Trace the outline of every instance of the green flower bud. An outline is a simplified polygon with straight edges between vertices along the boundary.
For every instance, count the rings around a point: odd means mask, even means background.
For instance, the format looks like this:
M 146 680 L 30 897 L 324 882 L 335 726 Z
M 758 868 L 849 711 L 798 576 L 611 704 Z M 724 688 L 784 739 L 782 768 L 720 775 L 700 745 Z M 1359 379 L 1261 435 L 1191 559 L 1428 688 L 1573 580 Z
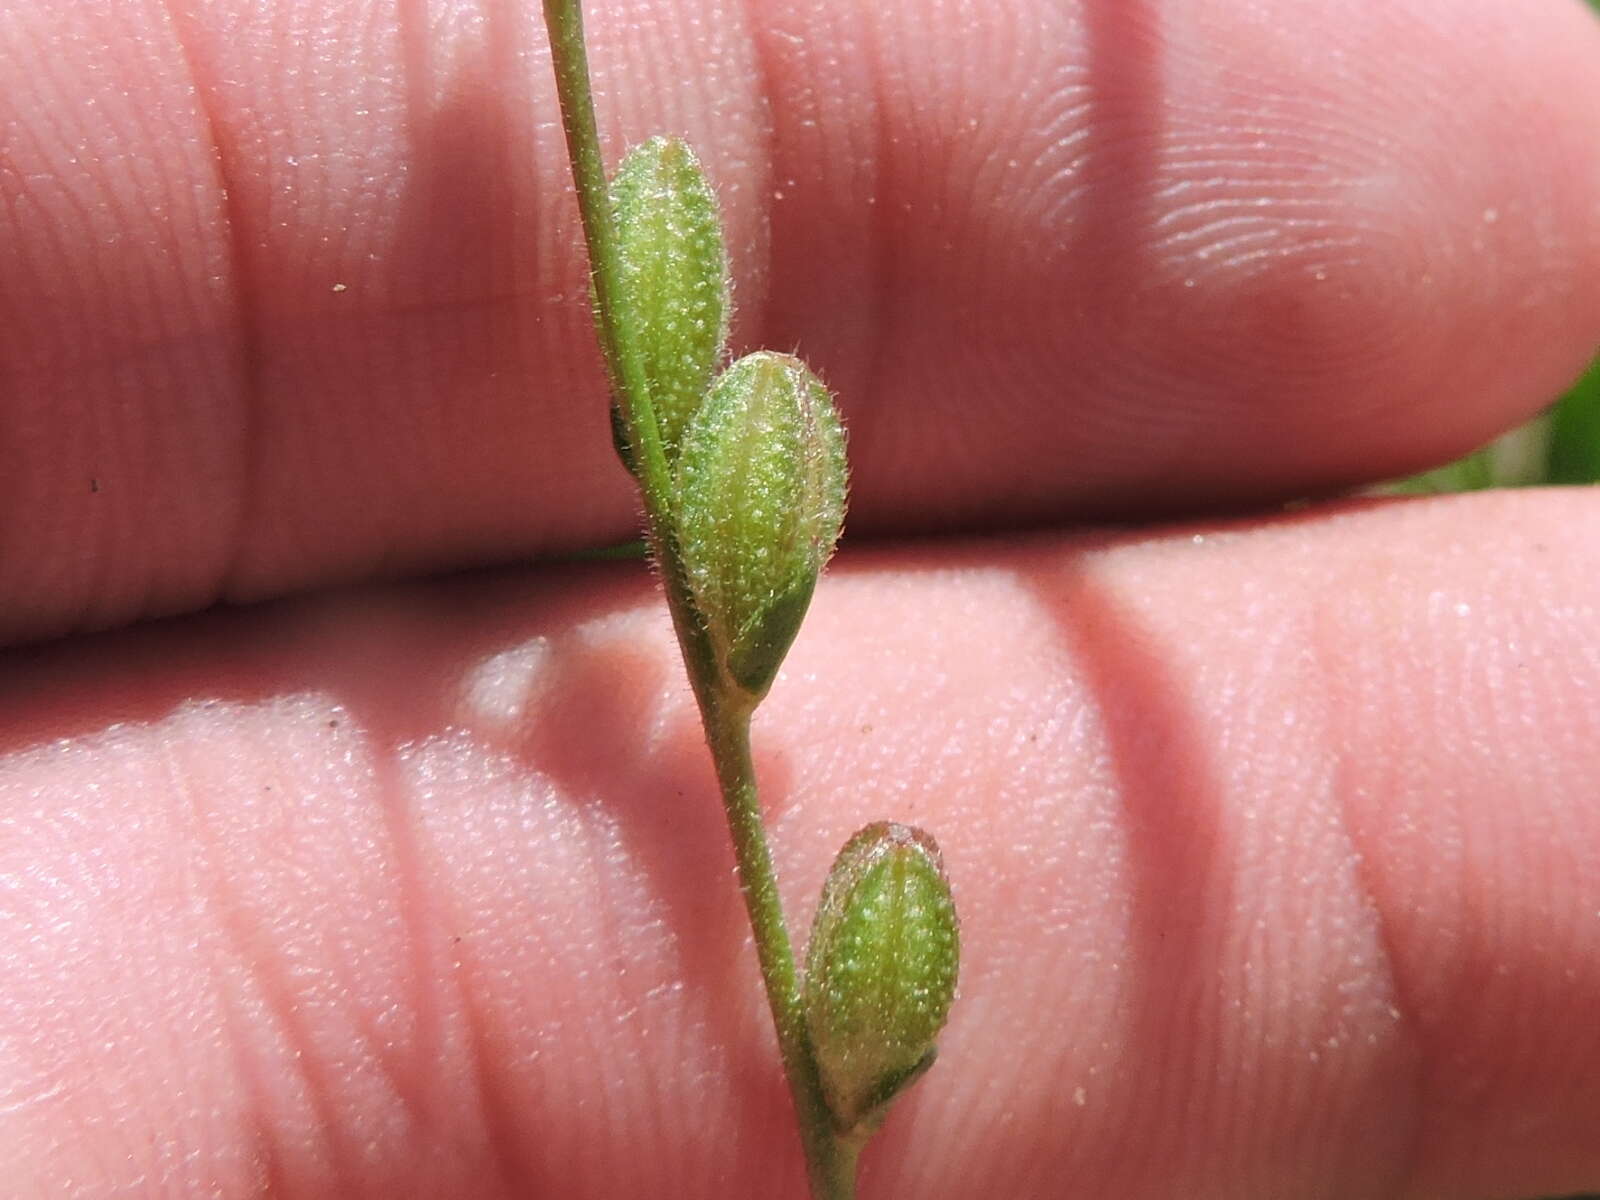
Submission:
M 818 575 L 832 551 L 842 528 L 847 477 L 843 432 L 827 389 L 800 359 L 759 351 L 735 362 L 720 376 L 684 433 L 677 468 L 677 535 L 686 584 L 721 669 L 752 705 L 765 695 L 807 609 Z
M 615 312 L 626 339 L 639 355 L 668 462 L 673 458 L 685 426 L 701 402 L 724 352 L 730 313 L 729 272 L 715 197 L 693 152 L 679 139 L 657 136 L 628 152 L 609 185 L 621 277 Z M 633 466 L 624 436 L 617 436 L 618 450 L 631 471 Z
M 960 957 L 957 917 L 939 850 L 928 833 L 902 824 L 882 822 L 867 826 L 849 840 L 837 858 L 826 881 L 808 945 L 802 1003 L 812 1048 L 832 1115 L 840 1131 L 871 1130 L 881 1120 L 890 1101 L 933 1063 L 935 1038 L 945 1022 L 954 994 Z

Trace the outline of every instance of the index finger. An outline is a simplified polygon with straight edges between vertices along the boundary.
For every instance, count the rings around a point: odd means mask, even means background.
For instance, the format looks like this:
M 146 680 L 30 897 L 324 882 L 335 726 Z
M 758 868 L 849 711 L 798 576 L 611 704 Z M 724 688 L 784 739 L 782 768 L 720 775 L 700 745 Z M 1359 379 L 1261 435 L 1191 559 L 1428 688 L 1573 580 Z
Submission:
M 736 269 L 740 344 L 798 345 L 838 391 L 854 436 L 854 530 L 999 526 L 1302 493 L 1443 458 L 1533 409 L 1575 372 L 1600 335 L 1600 113 L 1569 98 L 1587 94 L 1600 39 L 1580 5 L 1415 1 L 1336 12 L 1296 0 L 1254 6 L 1039 0 L 962 9 L 817 0 L 799 5 L 596 1 L 588 7 L 604 125 L 612 146 L 674 129 L 700 147 L 721 190 Z M 634 520 L 630 485 L 610 456 L 580 248 L 536 5 L 348 5 L 28 0 L 11 6 L 0 40 L 9 169 L 0 179 L 0 367 L 9 468 L 0 473 L 0 637 L 36 635 L 282 592 L 357 576 L 505 559 L 626 537 Z

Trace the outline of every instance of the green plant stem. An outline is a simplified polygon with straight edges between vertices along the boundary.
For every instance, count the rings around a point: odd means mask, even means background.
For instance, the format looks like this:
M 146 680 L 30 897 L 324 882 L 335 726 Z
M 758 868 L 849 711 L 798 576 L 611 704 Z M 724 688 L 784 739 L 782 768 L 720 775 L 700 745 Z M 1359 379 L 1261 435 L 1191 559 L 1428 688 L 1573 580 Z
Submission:
M 619 395 L 629 441 L 635 455 L 651 541 L 661 567 L 668 605 L 704 723 L 727 814 L 739 878 L 798 1123 L 814 1200 L 853 1200 L 859 1142 L 839 1137 L 834 1129 L 804 1027 L 798 973 L 761 816 L 749 743 L 750 708 L 727 703 L 732 690 L 723 680 L 705 631 L 692 606 L 673 529 L 671 476 L 645 378 L 627 334 L 615 317 L 622 275 L 594 112 L 579 0 L 543 0 L 562 116 L 593 277 L 597 330 L 613 388 Z
M 711 704 L 702 708 L 734 847 L 741 890 L 755 939 L 758 959 L 805 1150 L 814 1200 L 851 1200 L 855 1193 L 855 1165 L 860 1146 L 840 1138 L 833 1127 L 805 1030 L 799 976 L 760 811 L 749 737 L 750 717 L 748 711 L 728 711 Z
M 690 677 L 703 712 L 719 681 L 716 660 L 700 622 L 694 615 L 673 530 L 672 506 L 673 482 L 643 370 L 629 337 L 616 315 L 622 278 L 608 188 L 598 136 L 579 0 L 543 0 L 564 130 L 593 279 L 595 324 L 611 383 L 621 407 L 629 441 L 634 453 L 647 522 L 647 539 L 661 567 L 668 604 Z
M 544 0 L 543 10 L 550 41 L 561 113 L 594 286 L 597 331 L 613 389 L 620 394 L 629 440 L 639 464 L 639 481 L 654 530 L 670 508 L 671 477 L 643 369 L 616 317 L 622 274 L 594 108 L 579 0 Z

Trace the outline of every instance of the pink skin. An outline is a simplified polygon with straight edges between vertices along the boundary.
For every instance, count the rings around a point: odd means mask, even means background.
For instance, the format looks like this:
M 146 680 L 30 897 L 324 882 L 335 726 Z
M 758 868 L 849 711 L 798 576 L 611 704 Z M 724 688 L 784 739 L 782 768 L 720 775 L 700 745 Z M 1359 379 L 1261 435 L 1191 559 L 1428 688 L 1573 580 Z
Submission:
M 1600 810 L 1592 803 L 1600 756 L 1592 704 L 1600 679 L 1592 596 L 1600 555 L 1588 496 L 1545 494 L 1386 506 L 1089 543 L 1056 537 L 858 554 L 837 568 L 758 724 L 758 750 L 789 905 L 807 916 L 829 857 L 853 829 L 877 817 L 919 822 L 944 839 L 967 935 L 963 987 L 939 1065 L 898 1113 L 869 1159 L 866 1196 L 1494 1197 L 1592 1188 L 1600 1173 Z M 98 638 L 16 656 L 1 717 L 10 739 L 0 766 L 5 965 L 0 1160 L 15 1195 L 221 1195 L 686 1197 L 800 1194 L 796 1145 L 698 728 L 650 580 L 621 565 L 359 592 Z
M 1577 3 L 1432 0 L 1377 4 L 1020 0 L 971 6 L 824 0 L 760 4 L 683 0 L 677 8 L 591 3 L 603 122 L 613 146 L 669 129 L 703 147 L 727 209 L 743 344 L 801 349 L 837 391 L 854 435 L 854 532 L 1010 526 L 1158 508 L 1172 512 L 1394 475 L 1459 451 L 1548 401 L 1593 352 L 1600 301 L 1600 123 L 1589 95 L 1600 36 Z M 164 0 L 11 0 L 0 29 L 5 170 L 0 175 L 0 341 L 8 459 L 0 485 L 0 637 L 38 636 L 420 567 L 502 561 L 629 536 L 635 500 L 611 458 L 573 206 L 537 5 Z
M 833 849 L 870 818 L 912 820 L 946 844 L 969 951 L 941 1063 L 900 1109 L 866 1162 L 866 1196 L 1488 1198 L 1600 1188 L 1600 757 L 1597 502 L 1577 491 L 1346 508 L 1109 538 L 1039 535 L 846 552 L 758 723 L 757 741 L 788 903 L 805 916 Z M 16 1196 L 800 1196 L 797 1150 L 698 730 L 649 580 L 626 564 L 368 588 L 8 652 L 0 718 L 0 1176 Z M 1536 409 L 1600 340 L 1600 114 L 1588 105 L 1600 35 L 1577 4 L 1426 0 L 1358 6 L 1050 0 L 973 6 L 845 3 L 595 4 L 593 46 L 612 143 L 672 128 L 704 148 L 727 205 L 746 343 L 801 348 L 838 389 L 855 436 L 854 530 L 989 528 L 1297 494 L 1435 461 Z M 0 474 L 0 635 L 16 640 L 430 566 L 503 561 L 627 534 L 634 504 L 610 453 L 537 7 L 16 0 L 0 16 L 0 360 L 7 467 Z

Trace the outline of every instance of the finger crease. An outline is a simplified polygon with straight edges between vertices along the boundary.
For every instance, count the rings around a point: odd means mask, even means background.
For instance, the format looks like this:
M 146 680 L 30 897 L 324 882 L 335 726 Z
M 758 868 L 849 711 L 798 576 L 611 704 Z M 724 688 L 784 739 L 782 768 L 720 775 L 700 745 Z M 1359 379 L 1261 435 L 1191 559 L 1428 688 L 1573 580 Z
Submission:
M 246 234 L 247 223 L 240 208 L 236 154 L 219 117 L 217 99 L 200 71 L 187 18 L 175 0 L 159 0 L 188 79 L 197 115 L 203 126 L 215 172 L 214 183 L 220 202 L 220 218 L 225 228 L 229 278 L 227 288 L 234 315 L 233 395 L 237 416 L 237 465 L 234 527 L 228 539 L 228 551 L 217 580 L 216 593 L 225 598 L 235 592 L 246 547 L 247 535 L 259 507 L 261 486 L 260 417 L 263 412 L 262 327 L 251 250 Z

